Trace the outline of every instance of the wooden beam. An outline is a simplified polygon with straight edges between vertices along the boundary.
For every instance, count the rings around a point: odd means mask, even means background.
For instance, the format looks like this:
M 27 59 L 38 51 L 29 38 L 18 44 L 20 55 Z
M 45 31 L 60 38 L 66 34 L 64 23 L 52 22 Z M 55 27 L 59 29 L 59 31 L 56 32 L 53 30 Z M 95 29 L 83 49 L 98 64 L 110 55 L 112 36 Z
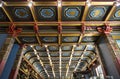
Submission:
M 91 27 L 89 26 L 94 27 L 96 27 L 105 25 L 105 23 L 107 23 L 111 26 L 120 26 L 120 21 L 106 21 L 108 22 L 104 21 L 84 21 L 84 24 L 87 28 L 87 26 Z M 75 27 L 73 26 L 78 26 L 82 25 L 83 22 L 79 21 L 67 21 L 63 22 L 64 21 L 61 22 L 62 26 L 69 26 L 67 27 L 71 26 Z M 28 26 L 32 26 L 36 23 L 34 22 L 12 22 L 17 26 L 25 26 L 23 27 Z M 54 27 L 54 26 L 58 26 L 58 22 L 37 22 L 38 25 L 43 26 L 49 26 L 50 25 Z M 0 22 L 0 24 L 11 24 L 11 22 Z
M 74 52 L 75 46 L 73 45 L 71 53 L 70 58 L 68 65 L 66 72 L 66 78 L 68 76 L 69 70 L 72 60 Z
M 115 3 L 109 13 L 105 19 L 105 21 L 108 21 L 109 19 L 115 11 L 116 10 L 116 6 Z
M 50 55 L 49 50 L 47 46 L 48 45 L 45 46 L 47 53 L 48 57 L 50 66 L 51 66 L 53 75 L 55 79 L 55 77 L 54 66 L 52 62 L 51 56 Z
M 82 39 L 84 36 L 83 34 L 80 34 L 78 42 L 78 45 L 81 43 Z
M 84 14 L 83 12 L 82 22 L 84 22 L 86 19 L 88 12 L 90 5 L 89 7 L 87 1 L 85 4 Z

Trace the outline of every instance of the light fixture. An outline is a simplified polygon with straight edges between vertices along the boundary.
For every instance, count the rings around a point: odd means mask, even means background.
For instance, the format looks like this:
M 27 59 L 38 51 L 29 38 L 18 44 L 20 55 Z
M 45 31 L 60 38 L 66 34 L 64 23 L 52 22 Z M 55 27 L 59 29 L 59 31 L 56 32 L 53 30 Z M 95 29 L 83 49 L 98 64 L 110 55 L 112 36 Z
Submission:
M 58 7 L 61 7 L 61 1 L 59 0 L 58 3 Z
M 87 0 L 86 3 L 88 6 L 89 8 L 91 5 L 91 4 L 89 0 Z
M 4 6 L 3 5 L 3 1 L 0 1 L 0 7 Z
M 33 1 L 31 0 L 30 0 L 28 4 L 29 8 L 30 7 L 33 5 Z
M 117 6 L 120 6 L 120 2 L 115 2 L 116 7 Z

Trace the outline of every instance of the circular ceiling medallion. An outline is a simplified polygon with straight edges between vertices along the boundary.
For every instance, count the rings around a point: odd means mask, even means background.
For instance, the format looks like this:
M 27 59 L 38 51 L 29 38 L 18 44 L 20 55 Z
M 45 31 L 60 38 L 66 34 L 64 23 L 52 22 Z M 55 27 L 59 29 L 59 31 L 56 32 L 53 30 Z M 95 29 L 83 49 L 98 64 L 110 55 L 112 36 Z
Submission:
M 117 18 L 120 18 L 120 10 L 118 10 L 116 11 L 114 16 Z
M 27 18 L 29 16 L 27 10 L 23 8 L 15 8 L 15 15 L 19 18 Z
M 107 10 L 103 7 L 94 7 L 90 12 L 89 16 L 90 14 L 90 18 L 99 18 L 103 17 L 106 11 Z
M 65 15 L 66 17 L 70 18 L 74 18 L 79 17 L 80 13 L 80 10 L 77 8 L 68 8 L 67 10 L 66 8 Z
M 54 11 L 50 8 L 44 8 L 42 9 L 41 9 L 39 13 L 42 17 L 47 18 L 52 18 L 54 15 Z
M 55 37 L 44 37 L 43 40 L 45 42 L 56 42 L 57 40 L 57 38 Z
M 23 38 L 21 39 L 25 42 L 35 42 L 35 39 L 33 38 Z

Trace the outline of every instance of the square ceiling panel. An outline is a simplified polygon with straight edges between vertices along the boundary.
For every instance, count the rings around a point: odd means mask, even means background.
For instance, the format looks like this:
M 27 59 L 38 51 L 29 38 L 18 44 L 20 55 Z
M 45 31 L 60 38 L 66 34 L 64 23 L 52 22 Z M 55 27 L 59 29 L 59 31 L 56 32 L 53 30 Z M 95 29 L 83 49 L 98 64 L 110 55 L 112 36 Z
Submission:
M 76 46 L 74 50 L 76 51 L 83 50 L 85 49 L 85 45 L 78 45 L 80 46 Z
M 106 16 L 109 12 L 111 8 L 111 6 L 91 6 L 89 9 L 86 19 L 88 21 L 103 21 L 106 17 Z
M 62 42 L 67 43 L 77 43 L 79 38 L 80 37 L 74 36 L 67 36 L 65 37 L 66 36 L 62 37 Z
M 43 7 L 45 6 L 39 7 L 41 6 L 36 6 L 35 8 L 36 16 L 38 21 L 57 21 L 57 7 L 53 6 L 51 6 L 45 7 L 47 6 Z
M 46 48 L 44 47 L 42 47 L 38 45 L 33 47 L 38 51 L 46 51 Z
M 63 6 L 62 9 L 62 21 L 80 21 L 81 19 L 81 18 L 84 8 L 83 6 Z
M 7 6 L 7 9 L 13 20 L 14 21 L 20 22 L 18 21 L 22 22 L 21 21 L 23 22 L 26 21 L 33 21 L 32 15 L 29 7 L 25 6 L 17 7 L 19 6 Z
M 69 52 L 65 51 L 67 52 L 62 52 L 62 57 L 69 57 L 71 53 L 69 50 Z
M 43 43 L 57 43 L 58 41 L 58 37 L 54 36 L 44 36 L 40 37 L 40 38 Z
M 80 57 L 82 53 L 83 52 L 78 51 L 74 51 L 73 56 L 74 57 Z
M 8 21 L 9 23 L 9 20 L 5 13 L 2 9 L 1 7 L 0 9 L 0 22 Z
M 50 52 L 50 56 L 53 57 L 59 57 L 59 52 Z
M 62 46 L 62 51 L 66 51 L 70 50 L 71 51 L 72 50 L 72 46 Z
M 47 52 L 38 52 L 39 56 L 42 57 L 48 57 Z
M 120 6 L 117 6 L 115 10 L 115 12 L 113 12 L 113 13 L 109 20 L 112 21 L 120 21 Z
M 100 37 L 96 36 L 86 36 L 82 38 L 82 42 L 93 42 L 98 41 L 96 40 Z
M 58 51 L 59 50 L 58 46 L 48 46 L 48 49 L 51 51 Z
M 35 36 L 25 36 L 27 37 L 23 36 L 19 36 L 18 39 L 23 43 L 37 43 L 37 40 Z

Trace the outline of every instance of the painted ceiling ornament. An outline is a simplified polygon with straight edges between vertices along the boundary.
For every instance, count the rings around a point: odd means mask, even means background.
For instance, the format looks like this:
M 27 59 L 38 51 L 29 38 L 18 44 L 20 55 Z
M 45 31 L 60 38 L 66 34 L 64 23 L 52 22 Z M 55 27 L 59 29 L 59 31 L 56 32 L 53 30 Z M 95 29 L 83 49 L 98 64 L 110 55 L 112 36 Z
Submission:
M 45 18 L 52 18 L 54 15 L 54 11 L 50 8 L 42 8 L 39 12 L 40 15 Z
M 43 40 L 45 42 L 56 42 L 57 40 L 57 38 L 55 37 L 44 37 Z
M 24 8 L 15 8 L 15 13 L 16 17 L 21 18 L 27 18 L 29 15 L 26 9 Z
M 104 16 L 106 12 L 106 9 L 103 7 L 94 7 L 94 9 L 93 7 L 91 11 L 90 9 L 89 17 L 92 18 L 100 18 Z
M 64 37 L 63 41 L 66 42 L 76 42 L 78 39 L 78 37 Z
M 120 9 L 116 11 L 114 15 L 115 18 L 120 18 Z
M 65 16 L 69 18 L 75 18 L 80 16 L 80 9 L 78 8 L 67 8 L 65 11 Z
M 21 39 L 25 42 L 35 42 L 35 38 L 25 37 Z

